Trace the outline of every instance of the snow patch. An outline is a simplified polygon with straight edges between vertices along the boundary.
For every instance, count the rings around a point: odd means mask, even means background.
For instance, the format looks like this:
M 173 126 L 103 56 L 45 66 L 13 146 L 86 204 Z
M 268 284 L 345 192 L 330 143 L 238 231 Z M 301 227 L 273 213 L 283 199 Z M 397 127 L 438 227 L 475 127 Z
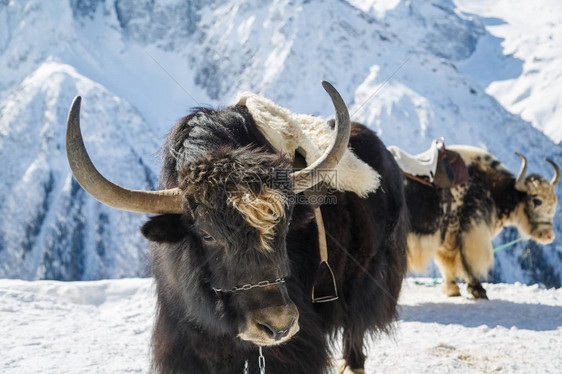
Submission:
M 562 364 L 562 357 L 559 353 L 559 343 L 562 330 L 562 291 L 518 284 L 485 284 L 490 300 L 475 300 L 469 297 L 448 298 L 441 293 L 438 280 L 426 278 L 407 278 L 399 302 L 400 317 L 391 336 L 368 337 L 366 373 L 448 373 L 452 372 L 473 373 L 491 372 L 514 373 L 556 373 Z M 93 372 L 116 373 L 130 372 L 147 373 L 149 368 L 149 346 L 155 308 L 155 287 L 152 279 L 124 279 L 120 280 L 86 282 L 71 282 L 0 280 L 0 319 L 2 323 L 0 366 L 8 373 L 89 373 Z M 333 353 L 336 358 L 341 357 L 341 346 L 337 343 Z M 467 296 L 466 288 L 462 286 L 461 292 Z

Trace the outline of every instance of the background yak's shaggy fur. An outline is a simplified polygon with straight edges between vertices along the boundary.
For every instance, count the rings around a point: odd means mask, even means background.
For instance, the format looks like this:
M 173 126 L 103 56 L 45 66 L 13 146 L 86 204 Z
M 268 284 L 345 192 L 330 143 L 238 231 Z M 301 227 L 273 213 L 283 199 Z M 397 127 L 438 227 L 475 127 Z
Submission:
M 517 190 L 516 185 L 516 177 L 498 160 L 490 153 L 477 147 L 457 145 L 447 148 L 459 153 L 468 167 L 469 177 L 467 182 L 448 190 L 429 187 L 412 180 L 406 181 L 406 194 L 412 230 L 408 237 L 408 259 L 409 267 L 422 272 L 431 259 L 435 257 L 435 262 L 444 278 L 443 291 L 450 296 L 459 296 L 460 292 L 456 281 L 456 277 L 468 280 L 468 290 L 477 298 L 487 298 L 486 292 L 479 280 L 486 277 L 494 261 L 492 240 L 506 226 L 515 226 L 523 239 L 531 238 L 537 241 L 552 241 L 548 234 L 552 232 L 552 221 L 556 209 L 557 201 L 553 184 L 536 174 L 527 175 L 524 182 L 526 190 Z

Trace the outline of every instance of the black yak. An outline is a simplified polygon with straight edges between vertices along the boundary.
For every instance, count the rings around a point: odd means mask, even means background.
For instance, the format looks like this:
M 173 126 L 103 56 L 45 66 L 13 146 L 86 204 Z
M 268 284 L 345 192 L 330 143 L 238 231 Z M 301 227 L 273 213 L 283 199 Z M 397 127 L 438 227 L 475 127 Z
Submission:
M 263 351 L 268 374 L 324 373 L 328 370 L 330 342 L 338 331 L 343 331 L 345 372 L 360 373 L 364 366 L 363 340 L 366 333 L 387 330 L 395 317 L 397 300 L 406 268 L 406 238 L 408 230 L 402 175 L 393 158 L 373 132 L 359 124 L 351 123 L 343 100 L 331 85 L 323 83 L 337 110 L 332 143 L 323 157 L 302 170 L 295 171 L 291 162 L 273 148 L 261 133 L 247 107 L 239 104 L 221 110 L 199 109 L 182 119 L 172 130 L 164 146 L 165 156 L 159 191 L 134 191 L 115 185 L 99 174 L 87 155 L 79 129 L 80 98 L 75 99 L 69 115 L 67 134 L 67 153 L 74 175 L 84 189 L 104 204 L 123 210 L 156 214 L 142 228 L 142 234 L 152 242 L 152 266 L 157 288 L 157 314 L 152 341 L 152 370 L 157 373 L 243 373 L 246 364 L 249 373 L 258 373 L 258 350 Z M 312 207 L 296 198 L 317 183 L 319 170 L 334 169 L 349 145 L 357 157 L 381 174 L 380 188 L 364 196 L 330 189 L 327 194 L 336 198 L 337 203 L 321 207 L 327 235 L 328 252 L 336 280 L 339 299 L 330 303 L 312 303 L 311 294 L 320 259 L 318 231 Z

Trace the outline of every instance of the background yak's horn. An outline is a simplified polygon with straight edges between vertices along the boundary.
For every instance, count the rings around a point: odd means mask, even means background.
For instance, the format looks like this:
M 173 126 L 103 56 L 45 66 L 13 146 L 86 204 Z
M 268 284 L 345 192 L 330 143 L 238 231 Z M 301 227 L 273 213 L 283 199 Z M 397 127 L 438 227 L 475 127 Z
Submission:
M 322 81 L 323 87 L 329 95 L 335 108 L 335 135 L 333 143 L 324 154 L 324 155 L 306 168 L 291 174 L 294 192 L 298 193 L 306 190 L 318 183 L 320 178 L 317 175 L 317 171 L 321 169 L 328 169 L 335 168 L 343 156 L 349 142 L 350 134 L 350 120 L 348 111 L 345 103 L 335 88 L 329 82 Z
M 554 186 L 556 186 L 560 180 L 560 169 L 558 165 L 554 162 L 551 160 L 547 158 L 545 158 L 545 162 L 546 161 L 550 164 L 551 164 L 554 169 L 555 173 L 550 183 Z
M 521 162 L 521 167 L 518 175 L 516 179 L 515 187 L 518 191 L 525 192 L 527 191 L 527 187 L 525 184 L 526 175 L 527 171 L 527 165 L 528 163 L 526 157 L 521 154 L 517 152 L 515 152 L 516 155 L 521 158 L 522 164 Z
M 66 150 L 69 163 L 74 176 L 83 189 L 99 201 L 114 208 L 134 212 L 160 214 L 173 213 L 178 214 L 182 213 L 182 199 L 181 190 L 177 188 L 159 191 L 143 191 L 126 189 L 109 181 L 99 173 L 93 164 L 85 148 L 80 128 L 80 111 L 81 97 L 77 95 L 72 104 L 67 121 L 66 142 Z

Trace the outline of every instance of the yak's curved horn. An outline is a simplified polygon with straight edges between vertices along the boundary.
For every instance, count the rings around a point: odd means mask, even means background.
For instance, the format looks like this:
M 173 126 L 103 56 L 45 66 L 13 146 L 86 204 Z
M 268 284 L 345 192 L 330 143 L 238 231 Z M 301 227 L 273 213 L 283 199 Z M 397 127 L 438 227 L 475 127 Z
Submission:
M 80 128 L 80 111 L 81 97 L 77 95 L 72 104 L 67 121 L 66 142 L 66 150 L 69 163 L 74 176 L 83 189 L 99 201 L 114 208 L 134 212 L 160 214 L 173 213 L 178 214 L 182 213 L 182 197 L 180 188 L 157 191 L 130 190 L 112 183 L 100 174 L 93 164 L 85 148 Z
M 322 81 L 323 87 L 329 95 L 335 108 L 335 135 L 333 143 L 324 154 L 324 155 L 306 168 L 291 174 L 293 185 L 293 189 L 295 193 L 303 192 L 318 183 L 320 178 L 316 175 L 318 170 L 335 168 L 343 156 L 349 142 L 351 128 L 349 114 L 345 103 L 336 89 L 329 82 Z
M 560 177 L 561 175 L 559 166 L 554 162 L 551 160 L 547 158 L 545 158 L 545 162 L 546 161 L 550 164 L 551 164 L 554 169 L 555 173 L 551 181 L 549 182 L 554 186 L 556 186 L 560 180 Z
M 522 192 L 527 192 L 527 187 L 525 184 L 526 175 L 527 171 L 527 167 L 528 163 L 526 157 L 521 154 L 517 152 L 514 153 L 522 160 L 520 161 L 522 161 L 520 170 L 515 183 L 515 189 Z

